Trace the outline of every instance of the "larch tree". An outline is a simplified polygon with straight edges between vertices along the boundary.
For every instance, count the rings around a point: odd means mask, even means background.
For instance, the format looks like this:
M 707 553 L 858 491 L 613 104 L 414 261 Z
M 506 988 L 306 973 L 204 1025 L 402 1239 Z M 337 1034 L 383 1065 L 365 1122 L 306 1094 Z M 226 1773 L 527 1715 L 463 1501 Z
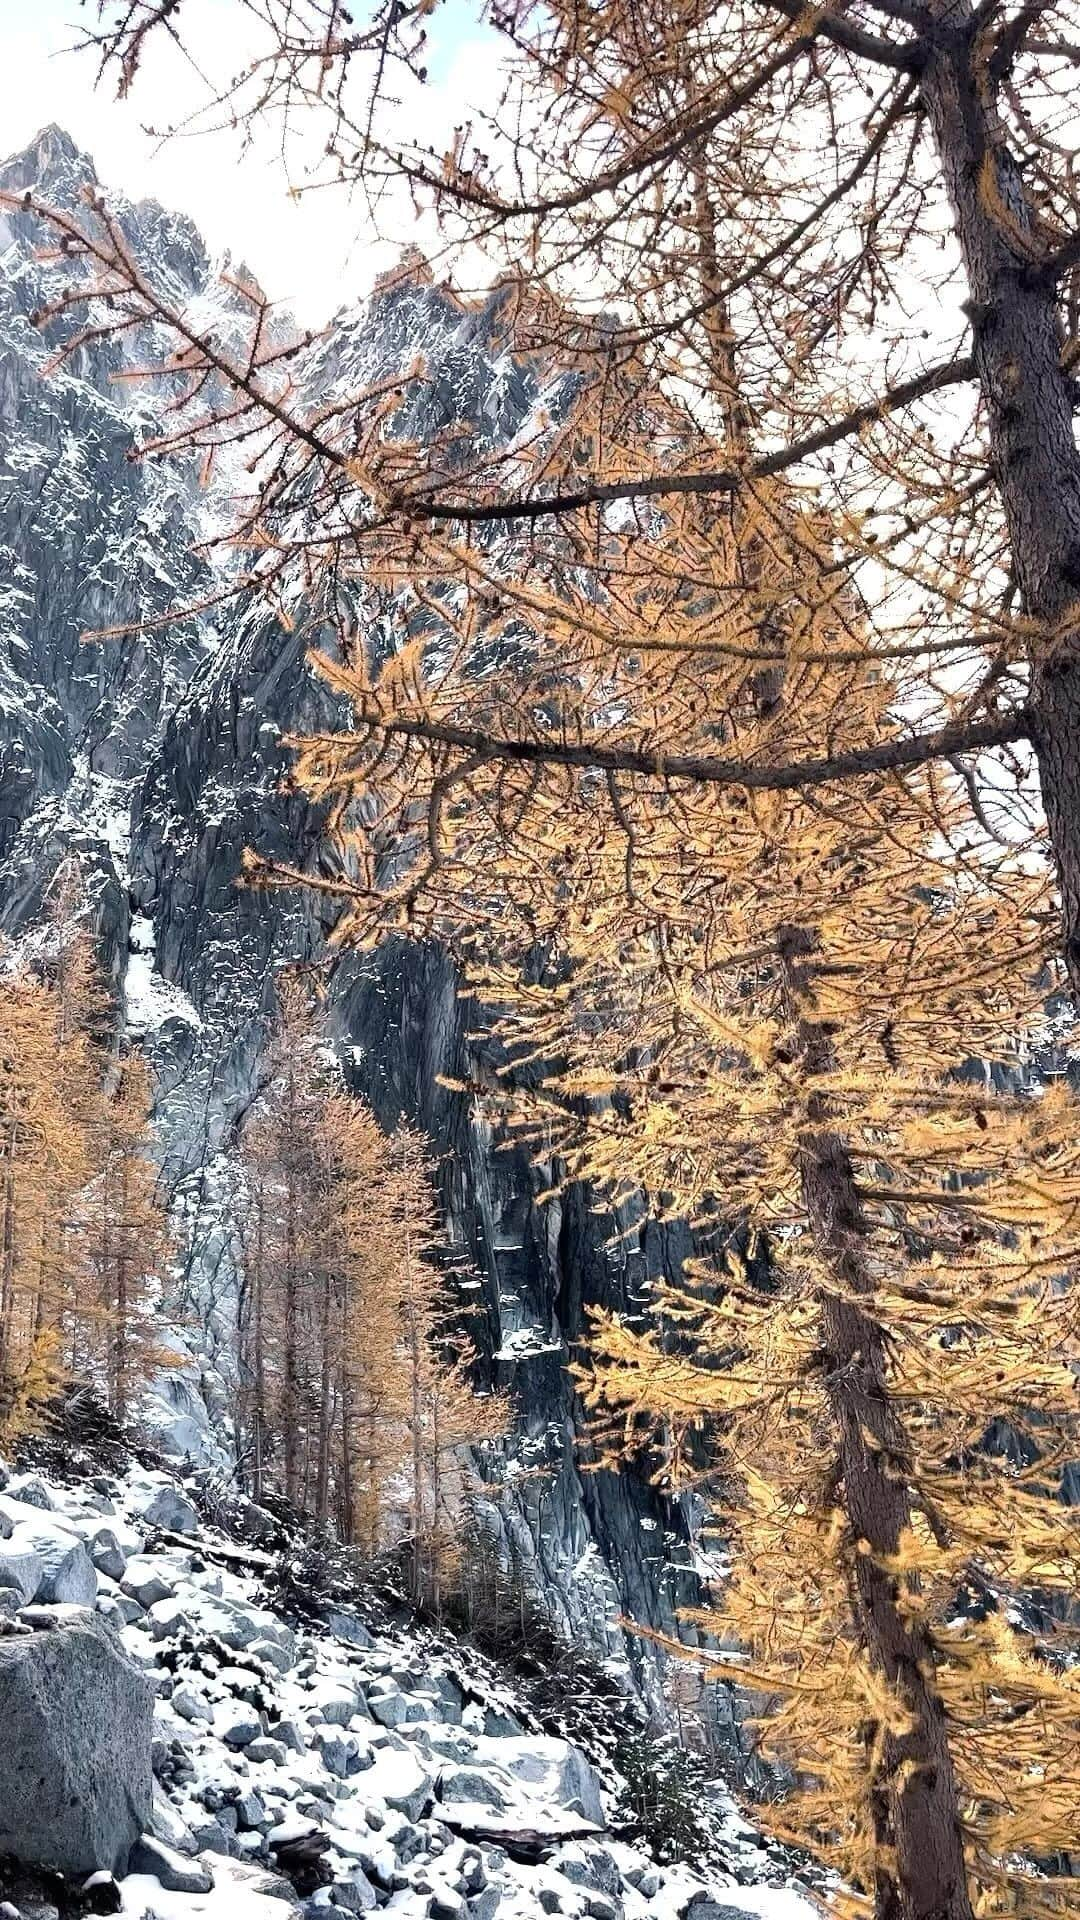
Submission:
M 515 644 L 508 610 L 504 668 L 485 696 L 531 710 L 575 688 L 583 720 L 648 741 L 669 777 L 633 778 L 588 764 L 507 764 L 478 755 L 442 785 L 425 834 L 416 833 L 416 764 L 384 758 L 374 782 L 351 734 L 303 745 L 296 775 L 336 822 L 338 937 L 363 944 L 402 923 L 453 942 L 510 1051 L 502 1115 L 562 1171 L 618 1198 L 635 1192 L 731 1241 L 730 1257 L 659 1297 L 662 1331 L 601 1320 L 590 1397 L 620 1447 L 641 1445 L 664 1484 L 702 1483 L 702 1449 L 711 1448 L 735 1551 L 722 1607 L 706 1621 L 747 1650 L 746 1683 L 780 1701 L 763 1739 L 804 1788 L 770 1813 L 781 1833 L 817 1850 L 861 1901 L 905 1918 L 1065 1912 L 1073 1886 L 1036 1869 L 1076 1845 L 1080 1807 L 1080 1698 L 1064 1635 L 1024 1639 L 1010 1617 L 1023 1592 L 1073 1592 L 1075 1525 L 1061 1498 L 1061 1467 L 1077 1443 L 1077 1291 L 1067 1282 L 1080 1226 L 1075 1104 L 1065 1082 L 1032 1080 L 1058 964 L 1049 884 L 1024 844 L 973 833 L 967 791 L 950 769 L 761 794 L 669 775 L 676 756 L 707 751 L 719 712 L 736 752 L 767 766 L 828 736 L 839 755 L 886 738 L 894 689 L 835 569 L 828 530 L 763 482 L 761 507 L 730 521 L 692 497 L 672 508 L 646 541 L 613 531 L 603 549 L 609 592 L 566 568 L 558 592 L 530 587 L 542 648 Z M 476 658 L 471 598 L 419 587 L 434 657 Z M 786 654 L 781 675 L 738 668 L 710 640 L 767 630 Z M 774 1251 L 767 1294 L 740 1278 L 738 1246 L 764 1235 Z M 364 667 L 324 662 L 333 686 L 363 703 Z M 416 655 L 395 663 L 412 690 L 420 679 Z
M 410 1461 L 408 1535 L 414 1597 L 428 1600 L 437 1610 L 458 1567 L 470 1487 L 469 1450 L 504 1437 L 509 1415 L 503 1395 L 478 1393 L 471 1377 L 475 1354 L 460 1325 L 460 1309 L 440 1272 L 447 1250 L 434 1184 L 434 1169 L 424 1140 L 412 1130 L 402 1127 L 393 1135 L 386 1195 L 389 1233 L 397 1251 L 390 1280 L 399 1332 L 401 1363 L 406 1391 Z
M 93 1119 L 98 1168 L 80 1201 L 81 1272 L 88 1284 L 85 1292 L 77 1285 L 71 1307 L 72 1373 L 85 1373 L 100 1367 L 111 1409 L 121 1422 L 130 1415 L 135 1390 L 174 1358 L 160 1337 L 160 1305 L 162 1285 L 172 1247 L 165 1208 L 159 1192 L 158 1171 L 150 1152 L 152 1096 L 149 1068 L 135 1052 L 107 1064 Z
M 288 994 L 263 1093 L 243 1129 L 241 1147 L 248 1198 L 241 1352 L 247 1384 L 240 1418 L 258 1490 L 276 1481 L 289 1499 L 371 1557 L 407 1545 L 417 1597 L 437 1596 L 462 1521 L 466 1449 L 505 1432 L 506 1414 L 500 1397 L 479 1394 L 468 1378 L 469 1351 L 454 1326 L 454 1306 L 446 1284 L 444 1238 L 428 1159 L 420 1139 L 404 1128 L 387 1137 L 363 1102 L 347 1093 L 306 1012 Z
M 57 1351 L 58 1298 L 66 1280 L 56 1261 L 65 1223 L 75 1195 L 90 1172 L 85 1142 L 65 1106 L 63 1085 L 56 1072 L 57 1004 L 45 983 L 10 965 L 5 968 L 0 1008 L 0 1164 L 0 1430 L 9 1433 L 30 1424 L 35 1404 L 47 1399 L 58 1378 Z
M 318 1400 L 319 1337 L 323 1330 L 334 1249 L 333 1165 L 327 1126 L 327 1075 L 306 1017 L 290 1001 L 269 1057 L 267 1085 L 243 1128 L 242 1151 L 249 1193 L 246 1228 L 247 1290 L 242 1303 L 241 1350 L 251 1381 L 250 1418 L 254 1481 L 261 1488 L 267 1470 L 267 1437 L 273 1431 L 280 1449 L 282 1490 L 295 1505 L 308 1507 L 312 1496 L 319 1436 L 309 1417 Z
M 16 954 L 6 956 L 0 1023 L 0 1123 L 3 1129 L 3 1223 L 0 1235 L 0 1377 L 3 1399 L 1 1416 L 9 1433 L 26 1430 L 65 1379 L 95 1376 L 120 1419 L 130 1410 L 131 1388 L 169 1357 L 157 1344 L 150 1287 L 158 1284 L 170 1244 L 149 1153 L 150 1100 L 147 1070 L 136 1056 L 117 1064 L 109 1043 L 103 990 L 87 936 L 61 915 L 50 922 L 32 966 Z

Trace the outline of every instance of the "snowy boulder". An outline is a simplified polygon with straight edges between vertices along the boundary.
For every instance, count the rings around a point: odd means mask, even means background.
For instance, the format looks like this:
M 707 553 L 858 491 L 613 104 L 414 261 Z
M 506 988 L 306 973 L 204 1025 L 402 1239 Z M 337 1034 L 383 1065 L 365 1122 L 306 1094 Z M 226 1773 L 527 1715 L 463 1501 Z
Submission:
M 411 1752 L 389 1749 L 379 1753 L 372 1769 L 364 1784 L 365 1796 L 370 1799 L 381 1799 L 389 1807 L 403 1814 L 408 1821 L 417 1821 L 425 1813 L 433 1799 L 432 1779 Z
M 347 1644 L 366 1649 L 372 1648 L 375 1643 L 370 1632 L 363 1624 L 355 1613 L 345 1609 L 332 1609 L 327 1616 L 327 1625 L 330 1632 Z
M 214 1719 L 213 1709 L 205 1694 L 190 1682 L 182 1682 L 174 1687 L 170 1703 L 174 1712 L 182 1718 L 191 1723 L 212 1724 Z
M 312 1694 L 312 1703 L 317 1709 L 320 1720 L 347 1728 L 360 1709 L 360 1700 L 356 1690 L 345 1683 L 326 1679 L 316 1686 Z
M 372 1765 L 372 1756 L 367 1747 L 361 1745 L 357 1738 L 335 1725 L 318 1724 L 314 1728 L 312 1734 L 312 1747 L 319 1753 L 328 1772 L 341 1779 Z
M 46 1512 L 54 1511 L 56 1504 L 49 1490 L 39 1476 L 30 1474 L 18 1474 L 8 1479 L 5 1490 L 7 1497 Z
M 9 1539 L 0 1549 L 0 1556 L 22 1553 L 36 1554 L 41 1566 L 41 1577 L 32 1597 L 38 1601 L 67 1603 L 91 1607 L 97 1598 L 97 1575 L 83 1541 L 48 1515 L 28 1507 L 25 1520 L 15 1526 Z
M 286 1625 L 267 1610 L 220 1596 L 207 1595 L 199 1605 L 199 1617 L 203 1630 L 234 1651 L 247 1651 L 261 1641 L 270 1641 L 287 1656 L 291 1667 L 295 1660 L 295 1637 Z
M 250 1643 L 248 1650 L 252 1657 L 260 1660 L 282 1674 L 288 1673 L 294 1664 L 293 1655 L 287 1647 L 281 1645 L 276 1639 L 263 1638 Z
M 637 1858 L 622 1869 L 622 1878 L 625 1884 L 639 1893 L 646 1900 L 653 1900 L 661 1890 L 661 1876 L 659 1871 L 651 1861 L 643 1858 Z
M 491 1772 L 469 1767 L 446 1768 L 439 1777 L 438 1800 L 450 1803 L 468 1803 L 489 1806 L 505 1812 L 513 1795 L 513 1787 L 504 1777 L 502 1785 Z
M 165 1578 L 158 1562 L 151 1556 L 138 1555 L 129 1560 L 120 1582 L 122 1592 L 137 1602 L 144 1609 L 148 1609 L 158 1602 L 174 1597 L 175 1588 L 171 1581 Z
M 200 1515 L 194 1505 L 173 1482 L 163 1479 L 149 1484 L 136 1496 L 136 1510 L 144 1524 L 158 1529 L 187 1536 L 197 1535 L 201 1527 Z
M 20 1605 L 32 1602 L 44 1577 L 44 1568 L 40 1557 L 30 1542 L 24 1539 L 13 1544 L 11 1538 L 0 1541 L 0 1587 L 17 1591 Z
M 302 1733 L 294 1721 L 290 1719 L 284 1719 L 270 1725 L 270 1737 L 295 1754 L 302 1754 L 305 1750 L 305 1744 Z
M 127 1623 L 116 1599 L 112 1596 L 99 1594 L 95 1609 L 98 1614 L 119 1634 Z
M 503 1770 L 526 1787 L 532 1797 L 579 1815 L 592 1824 L 602 1828 L 606 1823 L 599 1776 L 577 1747 L 555 1737 L 525 1736 L 489 1743 L 486 1739 L 478 1743 L 482 1759 Z
M 681 1909 L 684 1920 L 748 1920 L 747 1910 L 732 1904 L 717 1901 L 708 1890 L 703 1888 L 694 1894 L 688 1905 Z
M 209 1869 L 201 1861 L 183 1856 L 150 1834 L 144 1834 L 137 1841 L 131 1853 L 130 1870 L 133 1874 L 152 1876 L 165 1891 L 188 1894 L 204 1894 L 213 1890 L 214 1880 Z
M 95 1615 L 83 1615 L 52 1630 L 0 1642 L 0 1852 L 26 1864 L 82 1875 L 101 1869 L 123 1872 L 134 1843 L 150 1823 L 152 1812 L 151 1742 L 153 1690 L 112 1634 Z
M 487 1736 L 501 1739 L 521 1736 L 524 1731 L 522 1724 L 514 1715 L 500 1707 L 487 1706 L 483 1712 L 482 1732 Z
M 122 1579 L 127 1563 L 127 1558 L 113 1529 L 106 1526 L 97 1526 L 91 1535 L 87 1543 L 92 1563 L 99 1574 L 116 1581 Z
M 227 1746 L 240 1750 L 250 1745 L 252 1741 L 260 1737 L 264 1730 L 260 1719 L 252 1712 L 235 1712 L 224 1717 L 224 1723 L 221 1728 L 221 1737 Z
M 153 1640 L 157 1642 L 177 1637 L 183 1633 L 191 1633 L 192 1623 L 182 1601 L 178 1597 L 155 1602 L 148 1611 L 147 1622 Z
M 124 1625 L 131 1625 L 145 1618 L 146 1610 L 137 1600 L 121 1590 L 108 1595 Z
M 434 1704 L 430 1696 L 426 1699 L 405 1693 L 391 1680 L 378 1680 L 367 1691 L 367 1705 L 369 1713 L 382 1727 L 393 1730 L 407 1724 L 415 1724 L 432 1717 Z
M 85 1618 L 90 1610 L 81 1603 L 56 1602 L 52 1603 L 35 1603 L 21 1609 L 19 1617 L 23 1624 L 33 1630 L 47 1630 Z
M 572 1884 L 614 1897 L 620 1893 L 622 1886 L 622 1876 L 616 1861 L 606 1848 L 588 1842 L 563 1845 L 552 1858 L 552 1865 Z
M 360 1867 L 354 1867 L 345 1875 L 335 1880 L 329 1889 L 336 1907 L 355 1914 L 370 1912 L 378 1905 L 377 1891 Z
M 155 1782 L 150 1832 L 153 1837 L 179 1854 L 194 1855 L 198 1850 L 193 1834 L 174 1804 Z

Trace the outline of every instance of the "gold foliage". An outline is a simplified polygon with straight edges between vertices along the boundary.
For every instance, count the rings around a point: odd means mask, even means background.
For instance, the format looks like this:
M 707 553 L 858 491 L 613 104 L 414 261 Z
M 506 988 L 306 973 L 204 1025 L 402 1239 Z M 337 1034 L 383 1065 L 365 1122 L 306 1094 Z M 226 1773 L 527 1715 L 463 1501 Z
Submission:
M 245 1384 L 237 1411 L 257 1497 L 276 1483 L 296 1505 L 371 1555 L 407 1546 L 416 1592 L 435 1602 L 455 1563 L 470 1486 L 467 1450 L 503 1435 L 509 1414 L 502 1395 L 480 1393 L 471 1382 L 473 1352 L 461 1329 L 429 1157 L 422 1139 L 404 1127 L 387 1137 L 364 1102 L 345 1091 L 339 1070 L 324 1058 L 310 1013 L 296 993 L 286 993 L 266 1086 L 245 1124 L 241 1141 L 246 1284 L 240 1324 Z
M 148 1147 L 151 1099 L 147 1071 L 136 1055 L 114 1060 L 103 1015 L 103 995 L 86 938 L 64 926 L 49 925 L 43 959 L 33 971 L 5 954 L 0 1003 L 0 1434 L 9 1443 L 36 1425 L 46 1404 L 66 1378 L 93 1378 L 121 1420 L 128 1412 L 133 1386 L 173 1358 L 159 1346 L 153 1316 L 171 1244 Z

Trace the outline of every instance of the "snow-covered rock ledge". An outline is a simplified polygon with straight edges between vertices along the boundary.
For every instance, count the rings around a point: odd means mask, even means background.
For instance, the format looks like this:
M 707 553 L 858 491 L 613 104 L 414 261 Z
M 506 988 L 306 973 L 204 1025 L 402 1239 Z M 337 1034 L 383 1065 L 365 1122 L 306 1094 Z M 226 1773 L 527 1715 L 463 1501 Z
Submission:
M 72 1880 L 72 1911 L 123 1911 L 143 1920 L 281 1920 L 287 1911 L 360 1914 L 380 1907 L 407 1920 L 519 1920 L 562 1914 L 570 1920 L 738 1920 L 810 1920 L 810 1903 L 794 1888 L 749 1886 L 750 1833 L 731 1812 L 732 1873 L 704 1878 L 690 1862 L 664 1867 L 607 1832 L 608 1795 L 596 1769 L 572 1743 L 528 1730 L 528 1711 L 460 1646 L 403 1629 L 372 1632 L 356 1614 L 337 1614 L 327 1629 L 291 1624 L 259 1598 L 265 1555 L 233 1545 L 203 1526 L 193 1505 L 168 1476 L 133 1469 L 126 1478 L 97 1477 L 66 1487 L 40 1474 L 6 1476 L 0 1499 L 0 1636 L 60 1631 L 93 1608 L 153 1687 L 153 1813 L 118 1883 L 99 1872 L 89 1890 Z M 0 1900 L 14 1894 L 28 1920 L 49 1915 L 50 1899 L 28 1901 L 0 1872 Z M 10 1751 L 0 1743 L 0 1801 L 10 1798 Z M 62 1910 L 66 1890 L 57 1882 L 51 1912 Z

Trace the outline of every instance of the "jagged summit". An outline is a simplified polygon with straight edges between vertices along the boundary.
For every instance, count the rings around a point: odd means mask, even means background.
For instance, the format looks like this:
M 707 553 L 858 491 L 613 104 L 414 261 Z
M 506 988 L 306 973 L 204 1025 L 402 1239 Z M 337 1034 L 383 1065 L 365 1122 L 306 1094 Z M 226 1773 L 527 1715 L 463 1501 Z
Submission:
M 97 184 L 98 176 L 92 158 L 80 148 L 66 129 L 54 122 L 39 130 L 23 150 L 0 162 L 0 182 L 7 191 L 18 191 L 32 186 L 50 194 L 62 191 L 66 197 L 72 187 Z

